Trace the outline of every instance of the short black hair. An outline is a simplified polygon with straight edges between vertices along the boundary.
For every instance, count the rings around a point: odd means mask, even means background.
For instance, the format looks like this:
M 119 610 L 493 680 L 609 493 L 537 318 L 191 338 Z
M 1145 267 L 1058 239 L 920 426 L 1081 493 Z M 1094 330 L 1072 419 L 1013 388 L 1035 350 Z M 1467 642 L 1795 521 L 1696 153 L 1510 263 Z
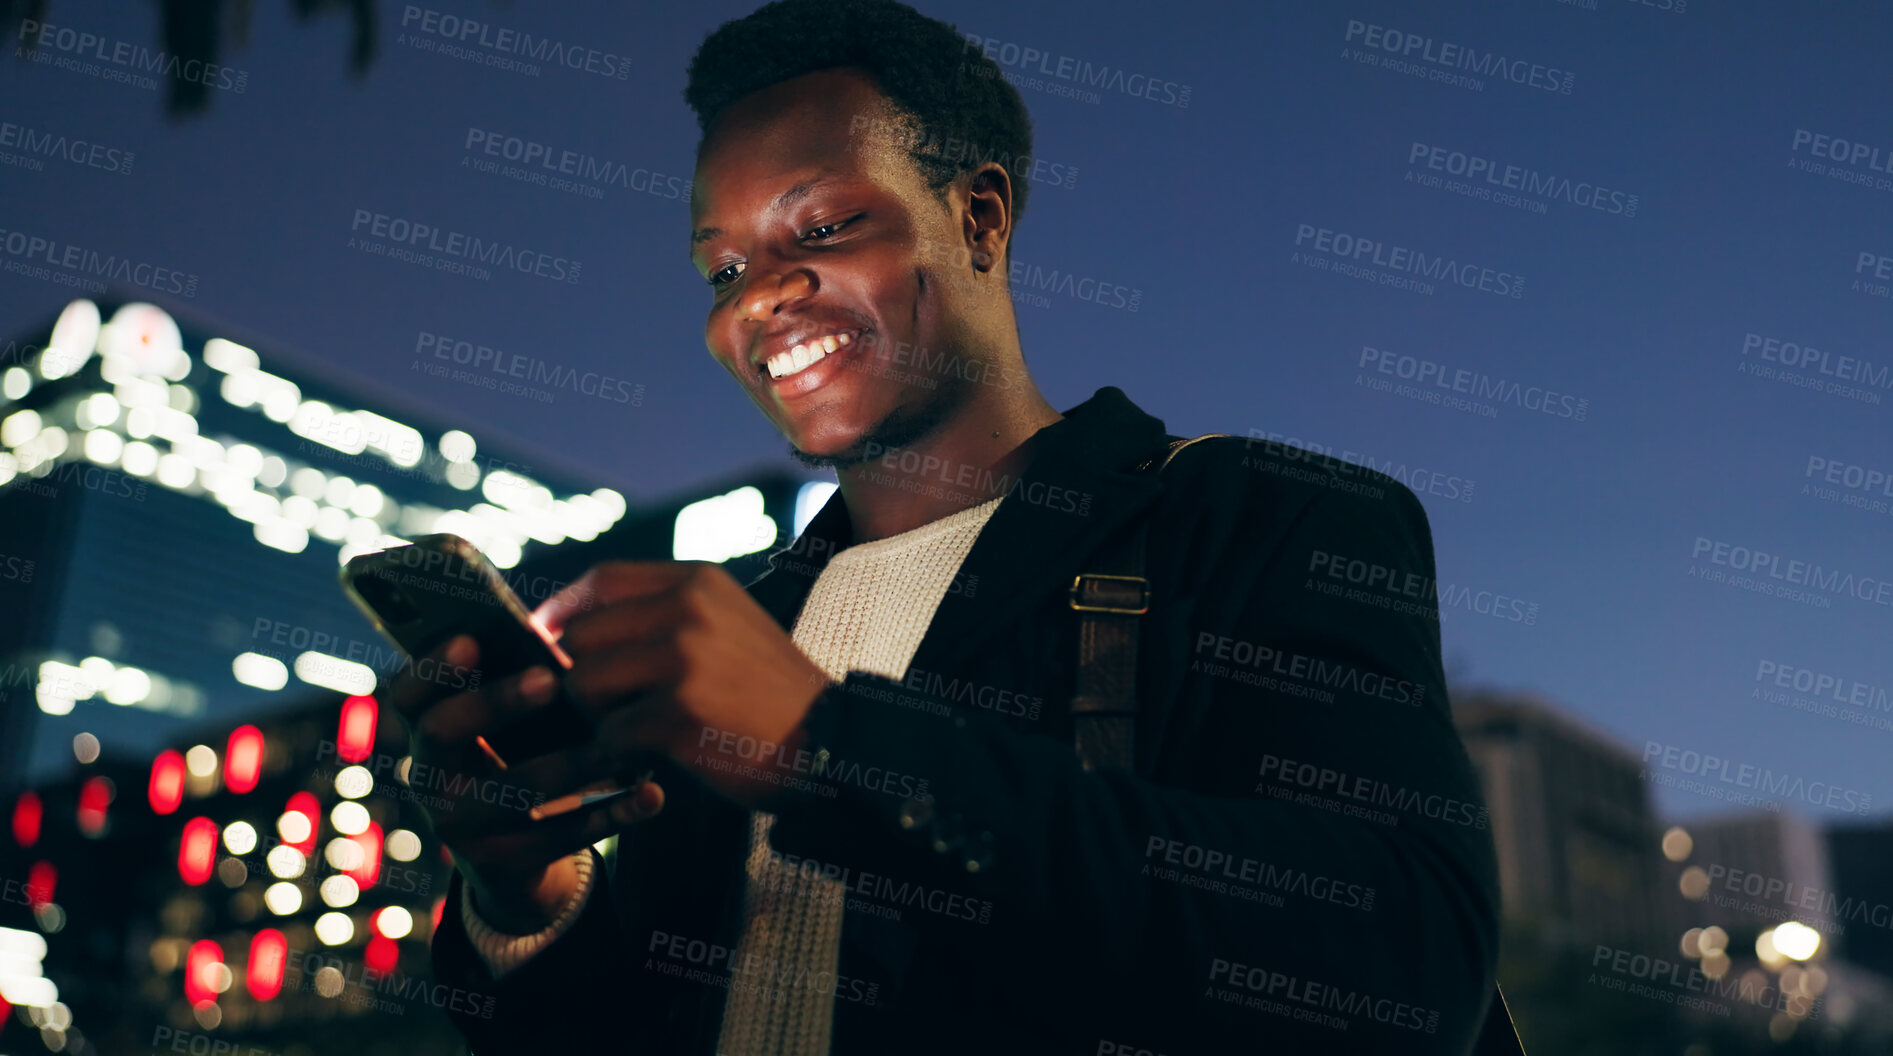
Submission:
M 944 202 L 948 186 L 986 161 L 998 161 L 1012 176 L 1012 219 L 1020 219 L 1026 206 L 1032 146 L 1031 120 L 1019 93 L 995 63 L 951 25 L 926 16 L 894 0 L 774 0 L 745 17 L 724 23 L 707 36 L 689 65 L 684 96 L 705 136 L 730 105 L 751 93 L 805 74 L 835 67 L 856 67 L 870 75 L 906 124 L 901 136 L 928 187 Z

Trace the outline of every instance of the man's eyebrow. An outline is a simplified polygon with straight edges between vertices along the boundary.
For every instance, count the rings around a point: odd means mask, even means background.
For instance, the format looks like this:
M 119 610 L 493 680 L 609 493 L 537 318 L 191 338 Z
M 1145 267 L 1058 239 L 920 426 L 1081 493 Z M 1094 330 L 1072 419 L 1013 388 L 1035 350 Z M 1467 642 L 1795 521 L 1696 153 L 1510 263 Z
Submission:
M 824 170 L 792 186 L 777 196 L 770 208 L 779 208 L 792 205 L 806 197 L 820 184 L 834 180 L 840 175 L 830 170 Z M 691 241 L 693 254 L 696 247 L 706 242 L 722 236 L 726 233 L 724 229 L 715 227 L 705 227 L 694 232 Z

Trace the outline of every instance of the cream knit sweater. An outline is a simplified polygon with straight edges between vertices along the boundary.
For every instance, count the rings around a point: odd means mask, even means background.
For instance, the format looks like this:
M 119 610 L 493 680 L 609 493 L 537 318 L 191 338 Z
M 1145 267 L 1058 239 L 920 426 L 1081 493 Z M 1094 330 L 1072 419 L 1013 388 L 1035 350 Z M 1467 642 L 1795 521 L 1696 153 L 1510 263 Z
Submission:
M 835 682 L 844 681 L 849 671 L 861 671 L 901 681 L 961 563 L 1002 500 L 995 499 L 900 534 L 843 549 L 834 555 L 811 588 L 791 634 L 796 645 Z M 734 962 L 760 966 L 751 979 L 733 978 L 717 1051 L 725 1056 L 825 1056 L 829 1052 L 833 992 L 768 984 L 768 978 L 835 978 L 845 889 L 840 883 L 782 867 L 767 841 L 774 815 L 753 812 L 743 933 Z M 497 979 L 517 967 L 555 939 L 581 912 L 592 888 L 591 852 L 579 851 L 581 886 L 553 924 L 537 935 L 518 937 L 497 934 L 474 914 L 469 899 L 461 900 L 469 937 Z M 778 976 L 768 969 L 796 969 Z

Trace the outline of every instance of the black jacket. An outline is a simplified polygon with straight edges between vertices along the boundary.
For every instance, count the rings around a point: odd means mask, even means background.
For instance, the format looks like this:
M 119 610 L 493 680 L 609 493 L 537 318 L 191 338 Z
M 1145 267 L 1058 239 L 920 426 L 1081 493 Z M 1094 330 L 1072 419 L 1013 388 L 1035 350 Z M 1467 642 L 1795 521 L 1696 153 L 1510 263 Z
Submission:
M 492 982 L 461 929 L 457 876 L 432 948 L 437 979 L 491 997 L 490 1018 L 450 1013 L 476 1053 L 609 1052 L 710 1056 L 729 985 L 833 990 L 835 1054 L 1224 1054 L 1235 1051 L 1465 1053 L 1483 1021 L 1495 976 L 1499 910 L 1494 854 L 1475 774 L 1450 720 L 1442 667 L 1430 527 L 1415 495 L 1386 475 L 1259 440 L 1212 439 L 1185 449 L 1160 478 L 1128 469 L 1168 440 L 1163 424 L 1108 386 L 1040 433 L 1032 462 L 977 539 L 901 683 L 857 673 L 820 697 L 809 719 L 811 755 L 768 765 L 823 790 L 779 811 L 771 842 L 798 867 L 843 879 L 848 896 L 839 973 L 818 978 L 782 965 L 732 964 L 743 902 L 747 814 L 672 771 L 665 812 L 623 836 L 611 884 L 599 884 L 575 928 L 510 976 Z M 1136 771 L 1084 771 L 1073 751 L 1070 714 L 1078 622 L 1067 589 L 1107 534 L 1141 512 L 1152 514 L 1146 567 L 1153 598 L 1141 630 Z M 748 589 L 787 629 L 827 557 L 851 537 L 839 493 Z

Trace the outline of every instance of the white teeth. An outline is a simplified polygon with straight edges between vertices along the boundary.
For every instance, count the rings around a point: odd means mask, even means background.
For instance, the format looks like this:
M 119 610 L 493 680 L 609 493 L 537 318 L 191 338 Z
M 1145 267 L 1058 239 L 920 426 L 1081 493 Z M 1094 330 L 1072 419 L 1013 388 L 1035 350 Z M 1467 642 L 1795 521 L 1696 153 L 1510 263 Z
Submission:
M 780 379 L 797 373 L 849 343 L 852 339 L 851 335 L 844 333 L 824 337 L 796 346 L 789 351 L 770 358 L 765 364 L 772 378 Z

